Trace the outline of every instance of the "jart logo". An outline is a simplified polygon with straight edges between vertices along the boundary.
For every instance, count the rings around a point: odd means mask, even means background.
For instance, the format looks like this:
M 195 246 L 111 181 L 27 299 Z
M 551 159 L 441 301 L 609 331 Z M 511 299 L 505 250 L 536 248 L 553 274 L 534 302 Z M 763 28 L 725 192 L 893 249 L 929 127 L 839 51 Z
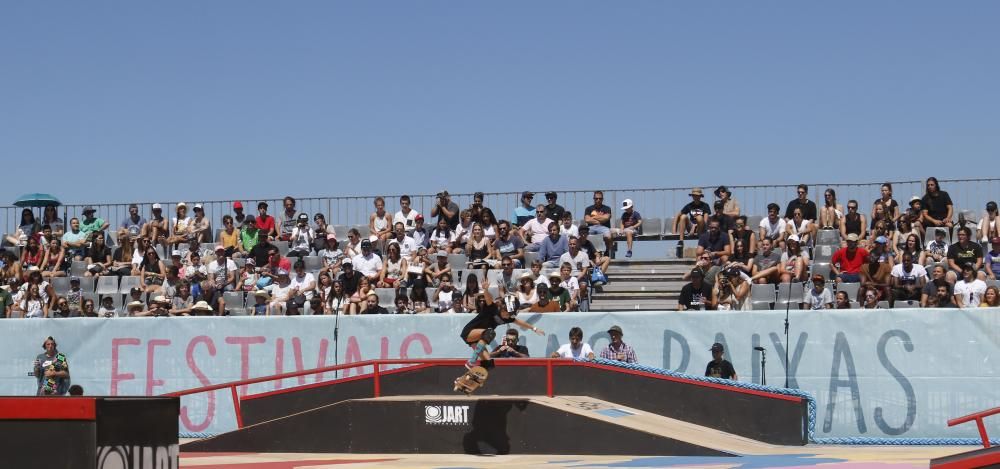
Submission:
M 468 424 L 468 414 L 469 406 L 454 406 L 444 405 L 442 406 L 425 406 L 425 422 L 429 424 L 456 425 Z

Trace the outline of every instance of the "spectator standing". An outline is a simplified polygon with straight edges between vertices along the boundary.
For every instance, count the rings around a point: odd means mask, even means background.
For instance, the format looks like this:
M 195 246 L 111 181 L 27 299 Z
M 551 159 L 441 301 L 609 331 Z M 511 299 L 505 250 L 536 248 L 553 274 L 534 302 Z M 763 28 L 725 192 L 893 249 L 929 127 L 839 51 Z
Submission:
M 443 190 L 436 195 L 436 202 L 434 206 L 431 210 L 431 217 L 437 217 L 438 220 L 445 220 L 448 226 L 451 230 L 455 230 L 459 224 L 460 220 L 460 210 L 457 204 L 451 200 L 448 190 Z
M 861 266 L 867 259 L 869 254 L 866 249 L 858 247 L 858 235 L 851 233 L 846 238 L 847 246 L 836 251 L 831 258 L 831 269 L 839 282 L 861 283 Z
M 630 199 L 625 199 L 622 203 L 622 207 L 623 213 L 619 220 L 619 227 L 612 233 L 616 236 L 625 236 L 627 245 L 626 259 L 632 257 L 633 237 L 642 234 L 642 228 L 643 220 L 641 215 L 634 208 L 634 202 Z
M 393 217 L 393 224 L 403 223 L 407 235 L 412 236 L 416 225 L 416 218 L 421 214 L 411 208 L 411 198 L 407 195 L 402 195 L 399 200 L 400 210 L 395 213 Z
M 607 332 L 611 340 L 610 344 L 601 350 L 600 357 L 604 359 L 628 363 L 638 363 L 634 349 L 622 341 L 623 333 L 622 328 L 614 324 Z
M 922 212 L 922 219 L 924 227 L 943 227 L 952 228 L 953 205 L 952 200 L 947 192 L 941 190 L 938 181 L 935 177 L 930 177 L 926 180 L 925 193 L 921 200 Z
M 808 199 L 808 186 L 804 184 L 799 184 L 796 189 L 797 197 L 789 202 L 786 208 L 784 217 L 787 221 L 793 219 L 794 210 L 798 208 L 802 210 L 803 218 L 812 222 L 817 221 L 817 208 L 815 203 Z
M 530 191 L 524 191 L 521 195 L 521 205 L 514 209 L 511 218 L 512 224 L 516 226 L 521 227 L 536 216 L 536 210 L 532 203 L 534 193 Z
M 70 369 L 67 356 L 57 350 L 57 343 L 50 335 L 43 343 L 44 352 L 36 357 L 33 368 L 37 383 L 36 396 L 65 395 L 70 384 Z
M 595 355 L 589 344 L 583 342 L 583 332 L 581 328 L 574 326 L 569 330 L 569 343 L 561 345 L 558 350 L 552 353 L 551 358 L 566 358 L 577 359 L 584 358 L 590 360 L 594 359 Z
M 733 380 L 738 382 L 738 377 L 732 364 L 723 358 L 724 350 L 724 346 L 720 343 L 714 343 L 710 348 L 713 358 L 706 367 L 705 376 L 709 377 Z
M 545 207 L 547 217 L 554 223 L 559 224 L 567 211 L 562 206 L 557 203 L 558 194 L 553 191 L 545 192 L 545 196 L 547 203 Z
M 679 233 L 680 237 L 679 245 L 682 245 L 686 235 L 693 237 L 700 234 L 705 231 L 710 216 L 712 212 L 710 206 L 702 200 L 704 194 L 700 187 L 694 187 L 689 194 L 693 201 L 685 205 L 676 216 L 672 229 L 674 233 Z
M 519 334 L 517 330 L 513 328 L 508 328 L 503 340 L 490 354 L 491 358 L 530 358 L 529 352 L 527 347 L 519 344 Z

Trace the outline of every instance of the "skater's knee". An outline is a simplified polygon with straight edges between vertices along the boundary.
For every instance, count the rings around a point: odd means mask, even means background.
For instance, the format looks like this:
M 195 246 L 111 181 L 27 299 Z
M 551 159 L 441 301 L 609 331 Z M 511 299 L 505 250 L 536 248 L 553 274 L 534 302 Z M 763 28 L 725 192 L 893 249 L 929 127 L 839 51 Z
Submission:
M 483 331 L 481 335 L 481 339 L 486 343 L 491 343 L 495 339 L 496 333 L 494 329 L 490 328 Z

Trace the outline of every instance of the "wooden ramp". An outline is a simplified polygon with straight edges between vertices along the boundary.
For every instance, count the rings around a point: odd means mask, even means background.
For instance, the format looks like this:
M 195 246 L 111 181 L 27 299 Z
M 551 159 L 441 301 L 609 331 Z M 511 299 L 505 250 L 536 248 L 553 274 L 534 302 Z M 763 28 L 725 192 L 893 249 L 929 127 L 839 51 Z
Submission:
M 383 453 L 498 454 L 581 454 L 687 456 L 730 456 L 772 454 L 780 447 L 605 401 L 581 396 L 542 397 L 538 396 L 422 395 L 353 399 L 253 425 L 211 438 L 188 443 L 181 447 L 184 452 L 238 452 Z

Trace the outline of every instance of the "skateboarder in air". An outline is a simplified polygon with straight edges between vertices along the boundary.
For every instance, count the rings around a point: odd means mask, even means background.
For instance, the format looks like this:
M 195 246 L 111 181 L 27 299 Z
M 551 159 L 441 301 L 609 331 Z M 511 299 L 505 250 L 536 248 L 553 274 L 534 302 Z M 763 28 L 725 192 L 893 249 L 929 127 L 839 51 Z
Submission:
M 515 294 L 506 294 L 499 305 L 495 303 L 493 298 L 489 291 L 489 283 L 484 274 L 480 295 L 483 297 L 477 303 L 476 315 L 462 330 L 461 337 L 474 351 L 470 359 L 466 364 L 466 369 L 475 366 L 478 359 L 481 365 L 488 369 L 492 367 L 492 361 L 489 354 L 488 345 L 495 337 L 495 328 L 500 325 L 513 323 L 524 329 L 529 329 L 539 335 L 545 335 L 544 331 L 526 322 L 515 318 L 519 308 L 519 302 Z

